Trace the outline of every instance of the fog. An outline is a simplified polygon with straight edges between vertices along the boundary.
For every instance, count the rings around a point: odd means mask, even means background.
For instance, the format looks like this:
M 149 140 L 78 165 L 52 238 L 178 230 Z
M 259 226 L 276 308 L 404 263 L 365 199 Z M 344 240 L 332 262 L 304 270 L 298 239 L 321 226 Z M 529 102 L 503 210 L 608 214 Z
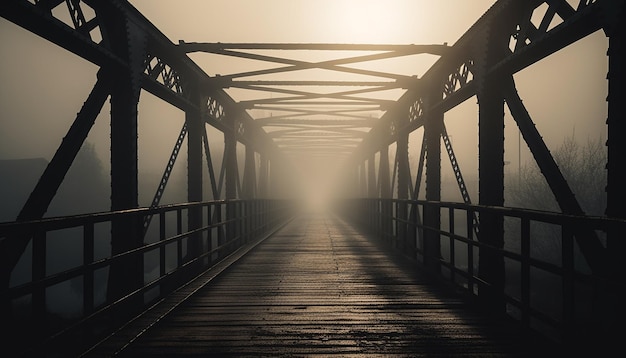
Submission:
M 458 0 L 350 1 L 234 0 L 176 2 L 163 0 L 132 0 L 133 4 L 172 41 L 224 42 L 444 44 L 452 44 L 496 1 L 490 0 Z M 0 18 L 0 161 L 1 166 L 0 222 L 14 220 L 36 182 L 55 152 L 96 81 L 97 67 L 5 20 Z M 607 94 L 607 38 L 600 31 L 516 74 L 515 79 L 520 96 L 551 151 L 557 149 L 569 136 L 584 144 L 589 139 L 606 140 Z M 109 104 L 107 100 L 80 153 L 46 214 L 51 217 L 109 210 L 110 181 Z M 139 106 L 139 202 L 142 207 L 150 204 L 184 121 L 185 113 L 142 90 Z M 473 200 L 477 203 L 478 131 L 478 108 L 473 97 L 445 114 L 445 124 Z M 303 154 L 292 158 L 296 176 L 311 206 L 317 209 L 325 205 L 344 156 L 315 156 Z M 505 158 L 507 179 L 517 176 L 520 168 L 533 160 L 507 109 L 505 109 Z M 233 73 L 274 66 L 263 63 L 203 54 L 191 54 L 192 58 L 210 75 Z M 421 55 L 364 64 L 355 67 L 421 76 L 435 60 L 435 56 Z M 186 201 L 186 144 L 184 142 L 161 204 Z M 461 200 L 451 167 L 442 151 L 443 200 Z M 219 174 L 223 149 L 223 135 L 215 129 L 208 128 L 214 169 Z M 412 175 L 416 174 L 423 131 L 419 129 L 410 135 L 409 154 Z M 355 80 L 353 75 L 337 75 L 311 69 L 297 78 L 302 80 L 317 79 Z M 260 94 L 242 90 L 226 90 L 237 101 L 257 98 Z M 322 59 L 329 55 L 310 51 L 296 54 L 299 58 L 310 61 Z M 66 288 L 61 288 L 57 300 L 68 307 L 75 306 Z M 48 271 L 57 272 L 68 263 L 51 261 Z M 204 199 L 212 199 L 205 166 Z M 401 95 L 401 91 L 391 91 L 382 95 L 393 100 Z M 22 166 L 15 164 L 15 159 L 30 159 Z M 395 153 L 395 145 L 389 150 L 391 166 Z M 61 241 L 64 252 L 74 245 Z M 256 116 L 267 116 L 273 113 L 250 112 Z M 239 157 L 243 155 L 243 145 L 238 145 Z M 239 171 L 243 174 L 243 160 L 239 160 Z M 371 115 L 380 116 L 383 112 L 375 111 Z
M 172 41 L 231 42 L 453 44 L 495 1 L 394 1 L 390 2 L 336 1 L 297 2 L 289 1 L 186 1 L 183 6 L 174 6 L 171 1 L 137 0 L 131 2 Z M 0 78 L 0 159 L 51 158 L 95 82 L 97 67 L 0 18 Z M 550 150 L 560 145 L 565 137 L 573 135 L 580 141 L 606 137 L 606 104 L 607 40 L 601 31 L 516 74 L 515 78 L 520 95 Z M 143 91 L 139 106 L 139 145 L 140 205 L 149 205 L 184 120 L 183 112 Z M 478 110 L 475 97 L 446 113 L 445 122 L 459 162 L 471 190 L 477 173 Z M 263 67 L 269 64 L 204 54 L 191 54 L 192 58 L 210 75 L 234 73 Z M 524 143 L 520 143 L 517 129 L 507 109 L 505 135 L 507 175 L 516 175 L 518 169 L 532 158 Z M 356 65 L 364 68 L 421 76 L 437 57 L 423 55 Z M 109 172 L 109 106 L 107 101 L 86 141 L 92 146 L 105 174 Z M 183 146 L 162 203 L 185 201 L 186 145 Z M 320 175 L 321 171 L 332 174 L 328 167 L 339 167 L 337 160 L 325 167 L 323 162 L 308 166 L 309 172 L 299 172 L 300 177 L 311 178 L 316 190 L 327 185 L 332 176 Z M 210 137 L 214 163 L 219 173 L 223 139 L 219 132 L 211 130 Z M 409 145 L 412 173 L 415 174 L 422 133 L 418 130 L 412 134 Z M 337 74 L 314 70 L 299 75 L 298 79 L 337 78 Z M 242 90 L 227 90 L 237 100 L 246 100 L 260 95 Z M 2 200 L 5 211 L 13 213 L 24 203 L 19 200 Z M 326 55 L 311 51 L 297 54 L 301 59 L 316 60 Z M 453 180 L 453 174 L 444 157 L 443 180 Z M 18 180 L 13 173 L 2 173 L 3 180 Z M 454 189 L 446 190 L 444 185 L 444 197 L 455 198 Z M 383 95 L 393 99 L 402 93 L 395 91 Z M 12 220 L 9 214 L 3 214 L 2 221 Z M 346 74 L 342 79 L 353 79 Z

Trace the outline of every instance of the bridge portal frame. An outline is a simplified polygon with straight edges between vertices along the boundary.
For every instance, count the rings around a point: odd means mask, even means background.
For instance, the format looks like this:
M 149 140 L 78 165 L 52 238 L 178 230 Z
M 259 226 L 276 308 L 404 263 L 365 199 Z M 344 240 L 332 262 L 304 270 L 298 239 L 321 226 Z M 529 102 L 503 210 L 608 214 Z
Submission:
M 441 164 L 440 141 L 445 132 L 444 113 L 475 95 L 479 98 L 480 152 L 479 205 L 503 206 L 503 172 L 501 123 L 503 104 L 507 104 L 553 191 L 563 213 L 578 215 L 582 210 L 540 137 L 532 131 L 532 121 L 516 93 L 511 75 L 598 30 L 603 30 L 609 38 L 608 112 L 607 217 L 626 219 L 626 177 L 619 160 L 626 151 L 626 143 L 619 139 L 625 134 L 623 97 L 624 69 L 624 0 L 581 0 L 576 8 L 564 1 L 552 0 L 542 1 L 500 0 L 420 79 L 420 86 L 407 85 L 408 90 L 396 104 L 378 103 L 392 107 L 364 138 L 351 157 L 353 166 L 367 169 L 367 188 L 369 193 L 382 198 L 393 198 L 396 172 L 398 181 L 396 197 L 406 197 L 406 183 L 410 183 L 410 171 L 406 170 L 405 139 L 412 131 L 423 127 L 426 153 L 426 200 L 440 201 Z M 222 90 L 230 84 L 208 76 L 139 13 L 124 1 L 67 1 L 72 25 L 63 23 L 52 15 L 52 9 L 63 2 L 14 0 L 0 4 L 1 16 L 101 67 L 99 79 L 67 136 L 20 215 L 19 220 L 34 220 L 42 217 L 106 98 L 111 95 L 112 148 L 112 210 L 137 208 L 137 178 L 136 113 L 139 94 L 142 89 L 185 111 L 190 131 L 188 141 L 188 199 L 195 202 L 202 197 L 201 178 L 201 141 L 207 144 L 206 127 L 202 138 L 201 125 L 208 124 L 223 132 L 226 145 L 223 170 L 218 177 L 210 173 L 213 196 L 220 195 L 225 177 L 225 197 L 232 199 L 255 192 L 249 180 L 252 175 L 252 158 L 256 150 L 264 159 L 263 181 L 275 184 L 283 157 L 273 141 L 249 115 Z M 576 241 L 595 274 L 602 276 L 623 277 L 626 265 L 619 259 L 626 251 L 620 231 L 610 231 L 605 246 L 590 229 L 575 232 Z M 7 238 L 0 243 L 2 287 L 7 288 L 10 273 L 26 245 L 25 240 Z M 114 251 L 131 249 L 137 243 L 122 236 L 138 237 L 140 223 L 123 219 L 113 225 Z M 488 213 L 479 219 L 482 224 L 477 240 L 500 249 L 503 238 L 500 219 L 490 222 Z M 487 250 L 481 252 L 479 270 L 501 290 L 503 263 Z M 236 143 L 246 144 L 246 178 L 244 188 L 240 188 L 236 159 Z M 423 246 L 437 258 L 439 238 L 425 233 Z M 120 290 L 115 296 L 122 295 L 138 283 L 130 283 L 125 289 L 121 272 L 110 276 Z M 441 226 L 439 212 L 429 212 L 424 215 L 425 226 L 437 228 Z M 392 174 L 389 170 L 388 147 L 397 143 L 397 155 Z M 530 20 L 540 5 L 548 8 L 538 25 Z M 96 18 L 87 20 L 80 9 L 85 4 L 95 11 Z M 386 215 L 383 232 L 393 233 L 392 215 Z M 190 227 L 198 226 L 198 216 L 192 212 L 187 219 Z M 493 303 L 498 298 L 486 289 L 484 301 Z M 440 263 L 434 260 L 426 265 L 438 273 Z M 103 41 L 95 42 L 92 32 L 99 31 Z M 380 203 L 379 209 L 392 214 L 392 209 Z M 556 16 L 562 21 L 557 27 L 550 27 Z M 414 217 L 408 212 L 402 211 L 399 218 Z M 417 182 L 408 192 L 419 193 Z M 256 86 L 260 83 L 239 83 L 240 86 Z M 227 217 L 238 215 L 227 210 Z

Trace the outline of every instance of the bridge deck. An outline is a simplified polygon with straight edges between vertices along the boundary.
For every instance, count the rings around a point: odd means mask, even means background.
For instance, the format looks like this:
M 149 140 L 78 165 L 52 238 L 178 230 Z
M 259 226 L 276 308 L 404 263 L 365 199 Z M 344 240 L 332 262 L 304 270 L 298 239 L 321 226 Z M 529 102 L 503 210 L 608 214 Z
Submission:
M 522 335 L 510 326 L 482 315 L 449 290 L 431 284 L 411 266 L 410 261 L 396 257 L 346 223 L 336 218 L 318 216 L 299 218 L 262 243 L 165 316 L 121 352 L 130 356 L 197 356 L 220 355 L 247 356 L 295 356 L 315 354 L 348 356 L 375 355 L 435 356 L 533 356 L 529 350 L 537 348 L 537 344 L 521 339 Z

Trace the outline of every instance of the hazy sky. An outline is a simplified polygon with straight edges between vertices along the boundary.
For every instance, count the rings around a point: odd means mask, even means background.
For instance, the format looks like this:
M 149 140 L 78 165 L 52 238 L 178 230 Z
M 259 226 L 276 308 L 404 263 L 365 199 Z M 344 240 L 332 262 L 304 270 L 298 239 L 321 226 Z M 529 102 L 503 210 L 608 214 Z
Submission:
M 179 40 L 205 42 L 393 43 L 398 44 L 452 44 L 496 1 L 490 0 L 389 0 L 383 1 L 345 0 L 317 0 L 313 1 L 289 0 L 191 0 L 179 1 L 157 0 L 135 0 L 129 1 L 175 43 Z M 0 159 L 38 157 L 51 158 L 95 82 L 96 67 L 0 18 Z M 580 139 L 604 137 L 606 113 L 606 39 L 601 31 L 516 75 L 519 93 L 550 148 L 560 144 L 564 137 L 575 132 Z M 184 119 L 182 112 L 143 92 L 139 108 L 140 170 L 162 172 Z M 471 175 L 477 164 L 477 106 L 474 98 L 446 114 L 446 125 L 451 136 L 462 168 Z M 108 162 L 109 135 L 107 102 L 88 140 L 95 144 L 102 161 Z M 249 65 L 230 59 L 221 59 L 205 55 L 191 55 L 210 74 L 225 74 L 243 69 Z M 410 74 L 422 74 L 433 58 L 418 58 L 393 63 L 388 71 Z M 517 131 L 506 109 L 507 160 L 517 163 Z M 410 143 L 412 155 L 417 158 L 418 146 Z M 522 150 L 522 162 L 530 157 Z

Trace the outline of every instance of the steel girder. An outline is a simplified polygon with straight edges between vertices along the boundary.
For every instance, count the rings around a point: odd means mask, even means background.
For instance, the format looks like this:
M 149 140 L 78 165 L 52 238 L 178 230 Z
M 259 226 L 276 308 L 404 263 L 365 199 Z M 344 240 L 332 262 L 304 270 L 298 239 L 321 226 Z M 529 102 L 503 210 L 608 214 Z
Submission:
M 50 41 L 100 67 L 99 80 L 51 162 L 16 220 L 35 220 L 43 216 L 107 97 L 111 96 L 111 210 L 122 210 L 138 207 L 137 138 L 137 107 L 141 88 L 186 112 L 189 151 L 188 196 L 189 201 L 202 201 L 202 148 L 206 124 L 212 125 L 227 136 L 271 157 L 277 156 L 277 148 L 262 129 L 219 88 L 211 88 L 200 84 L 209 80 L 209 76 L 197 66 L 144 17 L 124 0 L 98 1 L 41 1 L 9 0 L 0 4 L 0 16 Z M 109 301 L 125 295 L 142 284 L 143 263 L 136 261 L 123 262 L 111 268 L 109 278 L 113 283 L 107 293 Z M 112 254 L 127 251 L 141 244 L 145 223 L 129 218 L 112 221 Z M 12 270 L 29 242 L 28 238 L 12 237 L 1 242 L 2 262 L 2 287 L 7 287 Z M 55 17 L 58 13 L 52 11 L 66 6 L 72 23 L 66 23 Z M 189 212 L 189 227 L 199 227 L 202 220 L 200 212 Z M 164 176 L 166 184 L 173 163 L 168 163 Z M 163 188 L 159 187 L 152 203 L 158 203 Z M 94 16 L 86 19 L 87 7 Z M 190 246 L 188 251 L 193 255 L 194 248 Z M 174 151 L 181 149 L 177 144 Z
M 62 1 L 36 1 L 36 5 L 26 0 L 9 0 L 0 4 L 0 16 L 40 36 L 101 67 L 120 69 L 141 66 L 141 75 L 135 79 L 140 87 L 183 111 L 191 108 L 202 112 L 207 123 L 224 132 L 233 130 L 223 122 L 237 119 L 245 129 L 238 129 L 236 133 L 238 140 L 245 144 L 251 144 L 259 151 L 273 152 L 272 141 L 263 140 L 263 131 L 251 123 L 252 119 L 225 93 L 218 87 L 206 85 L 212 81 L 210 77 L 140 13 L 124 0 L 109 0 L 105 1 L 87 0 L 80 2 L 69 2 L 77 7 L 68 10 L 73 21 L 73 27 L 54 17 L 51 10 L 59 5 Z M 119 22 L 121 18 L 134 28 L 132 33 L 143 38 L 145 49 L 132 48 L 137 54 L 136 63 L 130 63 L 116 54 L 107 38 L 107 28 L 103 25 L 107 20 Z M 206 108 L 189 99 L 190 92 L 196 91 L 206 98 Z M 87 6 L 94 10 L 96 15 L 88 21 L 84 21 L 80 6 Z M 98 30 L 102 37 L 100 41 L 90 33 Z M 107 19 L 108 15 L 116 18 Z M 127 46 L 134 47 L 130 42 Z
M 501 0 L 486 12 L 424 75 L 420 81 L 420 86 L 409 89 L 397 102 L 395 106 L 399 112 L 409 117 L 409 123 L 395 129 L 402 132 L 411 132 L 423 126 L 428 111 L 435 110 L 448 111 L 478 93 L 485 78 L 492 76 L 509 76 L 519 71 L 602 28 L 612 14 L 615 2 L 610 0 L 584 1 L 575 9 L 563 1 L 541 1 Z M 369 151 L 375 151 L 381 143 L 393 143 L 396 139 L 389 134 L 389 129 L 397 120 L 397 116 L 390 111 L 384 115 L 353 157 L 358 161 L 367 156 Z M 486 31 L 503 32 L 510 40 L 510 50 L 497 62 L 485 68 L 483 37 Z M 541 23 L 550 23 L 556 14 L 560 14 L 563 22 L 556 27 L 548 29 L 547 26 L 535 27 L 530 18 L 534 9 L 545 3 L 552 11 L 547 11 Z M 427 97 L 438 90 L 442 95 L 442 99 L 425 109 L 424 102 Z M 506 17 L 512 19 L 513 23 L 507 24 L 506 28 L 491 28 L 497 19 Z M 622 0 L 616 2 L 624 4 Z
M 257 94 L 264 94 L 268 93 L 273 96 L 246 100 L 239 102 L 242 108 L 252 111 L 271 112 L 269 116 L 255 116 L 255 122 L 266 130 L 283 151 L 291 151 L 282 139 L 295 133 L 289 128 L 297 128 L 302 135 L 298 144 L 293 150 L 300 150 L 308 144 L 314 148 L 320 140 L 331 141 L 326 132 L 336 133 L 338 125 L 344 125 L 343 129 L 353 129 L 344 133 L 358 139 L 378 121 L 378 115 L 372 118 L 372 112 L 380 112 L 393 107 L 395 102 L 375 96 L 387 90 L 412 88 L 418 85 L 419 81 L 416 77 L 386 72 L 367 70 L 351 66 L 365 62 L 423 54 L 443 55 L 449 51 L 448 45 L 395 45 L 341 44 L 241 44 L 219 43 L 189 43 L 181 41 L 178 46 L 184 53 L 201 52 L 280 65 L 273 68 L 214 76 L 207 85 L 222 88 L 244 90 Z M 300 81 L 286 80 L 256 80 L 260 76 L 264 76 L 297 72 L 312 69 L 331 71 L 335 73 L 375 77 L 380 80 L 304 80 Z M 355 55 L 314 62 L 289 58 L 283 54 L 301 50 L 330 52 L 335 51 L 345 51 L 360 52 Z M 281 56 L 266 54 L 270 51 L 280 51 Z
M 395 111 L 387 111 L 364 139 L 352 156 L 353 161 L 358 163 L 370 158 L 370 153 L 378 151 L 380 147 L 397 141 L 397 133 L 409 133 L 423 126 L 428 133 L 427 123 L 444 112 L 454 107 L 475 95 L 482 101 L 495 101 L 493 112 L 485 118 L 502 118 L 504 101 L 493 97 L 506 88 L 507 79 L 517 72 L 598 30 L 610 28 L 619 29 L 622 22 L 618 14 L 623 14 L 624 1 L 580 1 L 576 9 L 564 1 L 528 1 L 499 1 L 476 22 L 429 70 L 420 80 L 420 86 L 409 89 L 397 102 Z M 486 166 L 480 173 L 480 179 L 483 183 L 479 202 L 488 205 L 503 205 L 503 160 L 494 157 L 492 161 L 483 161 Z M 577 239 L 589 264 L 596 273 L 607 274 L 606 251 L 593 232 L 577 234 Z M 556 171 L 545 173 L 548 181 L 560 182 L 553 189 L 563 213 L 583 213 L 575 198 L 566 193 L 571 191 L 564 180 L 559 180 L 560 172 Z M 537 26 L 530 19 L 539 6 L 548 7 Z M 426 162 L 428 175 L 428 165 L 433 159 L 438 162 L 439 154 L 430 152 L 438 147 L 439 137 L 433 143 Z M 485 140 L 499 139 L 492 143 L 504 141 L 501 135 L 491 133 L 480 140 L 480 148 L 487 147 Z M 495 35 L 498 46 L 495 52 L 488 49 L 485 39 Z M 518 124 L 523 112 L 515 109 L 515 100 L 509 96 L 507 103 L 517 115 Z M 554 161 L 545 147 L 538 151 L 537 155 Z M 493 123 L 483 126 L 488 132 L 496 128 L 502 128 L 501 124 Z M 503 152 L 497 148 L 493 148 L 484 155 Z M 427 187 L 427 200 L 437 200 L 437 195 L 431 194 L 429 199 Z M 551 25 L 556 18 L 561 21 L 556 27 Z M 617 169 L 613 169 L 609 176 L 617 176 Z M 505 79 L 502 84 L 497 84 L 498 79 Z M 611 198 L 610 185 L 606 190 Z M 433 185 L 437 180 L 426 180 Z M 621 107 L 614 103 L 610 108 Z M 607 168 L 617 168 L 615 163 Z M 437 223 L 433 223 L 428 226 L 436 227 Z M 619 191 L 614 184 L 613 189 Z
M 437 200 L 440 153 L 434 152 L 442 132 L 437 122 L 443 122 L 443 113 L 475 95 L 480 97 L 493 92 L 493 78 L 506 78 L 557 51 L 602 28 L 611 36 L 611 68 L 609 106 L 609 169 L 607 214 L 624 217 L 622 188 L 623 177 L 615 160 L 623 151 L 615 138 L 623 132 L 616 119 L 621 112 L 616 89 L 624 75 L 617 62 L 623 58 L 623 0 L 581 0 L 575 8 L 563 0 L 500 0 L 484 15 L 451 47 L 439 45 L 265 44 L 202 44 L 182 42 L 175 45 L 128 3 L 120 0 L 101 1 L 91 0 L 67 2 L 72 24 L 65 24 L 53 16 L 52 9 L 61 4 L 59 0 L 36 1 L 12 0 L 0 4 L 0 15 L 101 67 L 127 73 L 131 92 L 142 88 L 186 112 L 200 113 L 204 121 L 224 132 L 228 149 L 219 178 L 220 184 L 212 183 L 214 195 L 221 191 L 223 178 L 227 176 L 227 196 L 232 197 L 241 192 L 233 149 L 239 141 L 274 159 L 287 150 L 297 151 L 307 147 L 321 152 L 350 153 L 355 163 L 368 161 L 368 190 L 387 193 L 393 184 L 380 174 L 376 184 L 374 153 L 381 152 L 380 163 L 388 145 L 423 125 L 428 133 L 424 141 L 431 144 L 427 164 L 427 197 Z M 185 55 L 195 50 L 284 65 L 277 68 L 210 77 Z M 418 53 L 429 53 L 442 56 L 421 79 L 387 72 L 365 70 L 346 66 L 355 63 L 404 56 Z M 243 78 L 313 68 L 378 77 L 380 81 L 256 81 Z M 367 51 L 376 53 L 319 62 L 309 62 L 265 55 L 253 50 L 327 50 Z M 225 87 L 275 93 L 282 97 L 238 102 L 226 94 Z M 497 205 L 501 202 L 500 182 L 485 186 L 480 202 Z M 404 88 L 405 94 L 395 103 L 368 97 L 372 92 Z M 114 14 L 126 21 L 126 41 L 114 40 Z M 570 194 L 556 194 L 564 212 L 578 212 L 577 202 L 565 198 Z M 502 48 L 495 54 L 488 52 L 484 39 L 486 34 L 497 37 Z M 308 92 L 291 86 L 347 87 L 341 90 L 322 93 Z M 488 166 L 483 180 L 501 180 L 501 167 Z M 274 116 L 253 118 L 246 109 L 259 109 L 284 113 Z M 533 13 L 541 6 L 548 8 L 539 23 L 532 21 Z M 386 112 L 379 120 L 363 114 L 373 109 Z M 81 7 L 85 4 L 95 10 L 95 18 L 87 18 Z M 356 148 L 341 135 L 364 138 Z M 587 252 L 589 262 L 601 262 L 604 255 Z M 204 135 L 192 140 L 195 152 L 200 148 Z M 336 118 L 345 127 L 328 129 Z M 408 172 L 398 165 L 404 184 Z M 509 106 L 515 107 L 515 99 L 509 91 Z M 281 137 L 288 143 L 279 147 L 276 140 Z M 548 174 L 549 180 L 558 181 L 557 174 Z M 555 27 L 551 25 L 556 18 L 562 22 Z M 408 190 L 416 195 L 417 184 Z M 538 157 L 546 156 L 545 150 L 541 149 Z M 103 41 L 96 40 L 98 31 Z M 196 190 L 190 197 L 198 197 Z M 348 105 L 354 108 L 339 108 Z
M 608 116 L 607 120 L 608 132 L 607 147 L 608 151 L 607 176 L 607 202 L 606 215 L 611 217 L 626 218 L 626 185 L 623 185 L 626 181 L 622 164 L 622 160 L 626 151 L 626 143 L 623 139 L 623 135 L 626 131 L 624 96 L 624 84 L 626 80 L 626 72 L 623 65 L 626 58 L 626 24 L 623 20 L 626 16 L 626 6 L 621 1 L 621 7 L 617 7 L 610 13 L 612 17 L 609 25 L 605 27 L 605 31 L 609 38 L 608 54 L 609 58 L 609 70 L 607 76 L 608 82 Z M 626 265 L 623 259 L 623 255 L 626 250 L 626 243 L 624 239 L 624 233 L 615 228 L 610 230 L 607 239 L 607 246 L 610 257 L 609 263 L 613 266 L 608 269 L 618 278 L 623 278 L 626 273 Z M 615 323 L 616 333 L 626 313 L 621 305 L 621 311 L 616 316 Z M 619 341 L 619 337 L 615 337 L 615 341 Z

